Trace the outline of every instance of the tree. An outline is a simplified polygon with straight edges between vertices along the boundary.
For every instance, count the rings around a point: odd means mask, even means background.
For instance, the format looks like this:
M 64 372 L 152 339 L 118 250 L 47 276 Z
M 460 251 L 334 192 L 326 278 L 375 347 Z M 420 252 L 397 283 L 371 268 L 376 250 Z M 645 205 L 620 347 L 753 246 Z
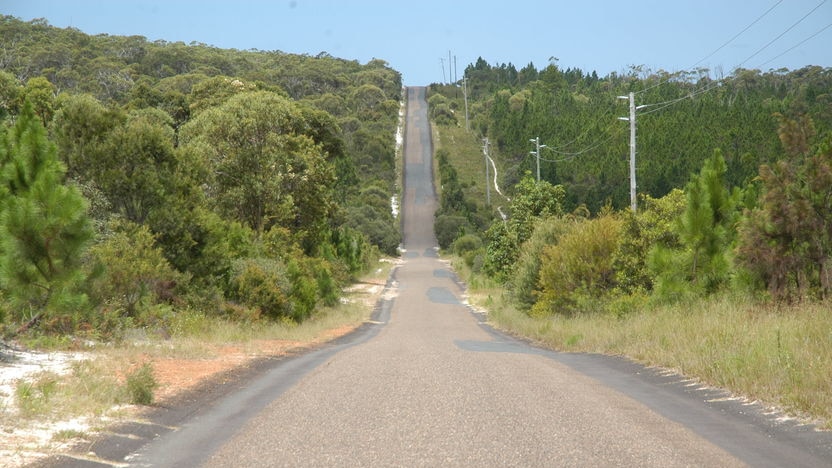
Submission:
M 211 179 L 208 183 L 208 196 L 223 215 L 244 223 L 260 235 L 274 225 L 285 225 L 302 238 L 316 239 L 334 207 L 332 192 L 335 176 L 320 144 L 307 135 L 296 130 L 304 128 L 302 114 L 297 105 L 287 98 L 273 93 L 260 91 L 237 94 L 220 107 L 205 110 L 181 129 L 181 140 L 184 145 L 197 145 L 204 154 L 211 172 Z
M 17 114 L 19 105 L 19 98 L 22 88 L 15 77 L 11 74 L 5 71 L 0 71 L 0 122 L 8 115 Z
M 763 190 L 759 202 L 759 207 L 747 212 L 740 229 L 740 240 L 737 250 L 739 261 L 764 283 L 772 297 L 779 300 L 785 300 L 828 296 L 832 290 L 832 172 L 832 140 L 828 139 L 811 152 L 809 142 L 814 133 L 811 118 L 788 119 L 781 116 L 780 137 L 787 156 L 774 164 L 760 166 L 760 178 Z
M 165 200 L 173 191 L 177 166 L 173 145 L 174 135 L 171 127 L 172 121 L 164 112 L 152 108 L 132 112 L 125 124 L 114 129 L 100 151 L 95 152 L 94 162 L 89 169 L 93 178 L 117 211 L 133 222 L 140 224 L 145 223 L 153 209 L 163 206 Z
M 508 274 L 518 258 L 520 246 L 530 238 L 538 220 L 562 214 L 562 204 L 565 193 L 563 187 L 553 185 L 545 181 L 536 182 L 528 173 L 515 188 L 515 194 L 511 201 L 510 208 L 510 218 L 506 221 L 496 221 L 487 232 L 488 242 L 485 269 L 503 280 Z
M 32 314 L 32 324 L 45 313 L 76 311 L 81 308 L 86 297 L 77 289 L 82 275 L 80 267 L 82 253 L 93 233 L 86 212 L 86 202 L 75 187 L 63 184 L 64 169 L 58 159 L 55 145 L 47 140 L 45 129 L 36 115 L 31 104 L 27 101 L 14 127 L 10 128 L 0 146 L 0 256 L 0 280 L 4 291 L 19 305 L 22 312 Z
M 54 111 L 55 91 L 54 86 L 44 77 L 39 76 L 28 80 L 22 92 L 23 98 L 31 103 L 34 112 L 40 118 L 42 125 L 47 126 L 51 120 Z
M 92 96 L 87 94 L 70 95 L 62 94 L 59 98 L 51 129 L 58 148 L 58 153 L 67 168 L 67 175 L 72 178 L 83 178 L 89 180 L 93 177 L 93 172 L 102 162 L 98 159 L 102 150 L 101 146 L 108 137 L 113 129 L 124 122 L 124 116 L 115 111 L 108 109 Z
M 689 294 L 712 294 L 729 281 L 732 270 L 732 248 L 735 237 L 739 203 L 741 192 L 737 189 L 730 191 L 725 185 L 726 164 L 720 150 L 715 150 L 712 157 L 707 160 L 700 173 L 692 178 L 686 187 L 686 207 L 675 228 L 682 249 L 674 249 L 658 246 L 651 253 L 651 267 L 656 276 L 656 292 L 662 299 L 675 300 Z

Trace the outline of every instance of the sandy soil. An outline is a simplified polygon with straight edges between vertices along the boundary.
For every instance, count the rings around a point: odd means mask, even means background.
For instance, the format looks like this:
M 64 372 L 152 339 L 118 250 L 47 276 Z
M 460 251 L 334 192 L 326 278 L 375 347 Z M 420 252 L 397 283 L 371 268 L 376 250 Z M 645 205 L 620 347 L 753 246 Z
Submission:
M 100 430 L 102 424 L 106 426 L 107 421 L 78 418 L 67 421 L 34 421 L 22 425 L 16 416 L 15 389 L 20 382 L 31 380 L 45 371 L 60 375 L 68 373 L 73 360 L 94 358 L 94 354 L 87 352 L 59 352 L 43 353 L 4 349 L 0 361 L 0 466 L 11 468 L 21 467 L 34 462 L 47 455 L 68 451 L 76 440 L 55 440 L 54 435 L 62 431 L 93 434 Z M 357 328 L 358 324 L 327 330 L 310 342 L 282 340 L 258 340 L 242 345 L 216 345 L 207 349 L 209 357 L 191 358 L 152 358 L 155 378 L 159 384 L 154 396 L 157 404 L 163 405 L 222 373 L 247 364 L 258 358 L 283 356 L 300 349 L 333 340 L 345 335 Z M 360 301 L 370 306 L 374 305 L 384 290 L 384 283 L 379 280 L 354 285 L 346 290 L 348 301 Z M 126 418 L 141 417 L 141 407 L 121 408 Z

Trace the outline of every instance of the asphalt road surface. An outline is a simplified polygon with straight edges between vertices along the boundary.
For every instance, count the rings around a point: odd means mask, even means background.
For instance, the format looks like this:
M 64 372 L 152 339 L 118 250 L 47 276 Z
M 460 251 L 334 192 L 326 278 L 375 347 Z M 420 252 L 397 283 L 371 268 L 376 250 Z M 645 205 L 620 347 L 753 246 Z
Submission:
M 405 178 L 403 204 L 404 260 L 387 286 L 396 297 L 382 302 L 373 321 L 346 340 L 282 362 L 246 383 L 240 390 L 201 409 L 189 419 L 125 459 L 132 466 L 203 466 L 207 467 L 276 466 L 412 467 L 461 466 L 641 466 L 832 466 L 830 436 L 799 424 L 779 422 L 762 410 L 712 390 L 695 387 L 676 376 L 662 374 L 621 359 L 594 355 L 556 353 L 539 349 L 490 330 L 461 300 L 463 290 L 446 264 L 438 257 L 432 226 L 436 202 L 432 182 L 431 144 L 424 88 L 409 88 L 404 154 Z

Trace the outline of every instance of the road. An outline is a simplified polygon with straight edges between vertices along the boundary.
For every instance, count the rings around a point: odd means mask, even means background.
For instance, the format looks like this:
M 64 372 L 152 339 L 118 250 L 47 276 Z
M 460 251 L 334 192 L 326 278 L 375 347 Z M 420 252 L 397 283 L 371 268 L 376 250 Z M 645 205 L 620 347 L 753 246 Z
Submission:
M 781 427 L 759 412 L 708 389 L 694 388 L 677 377 L 662 374 L 621 359 L 592 355 L 556 353 L 533 347 L 490 330 L 461 300 L 464 291 L 446 264 L 438 257 L 432 227 L 436 201 L 432 184 L 431 151 L 424 88 L 409 88 L 404 155 L 405 174 L 403 204 L 404 260 L 387 287 L 397 296 L 382 303 L 374 320 L 349 339 L 281 363 L 150 444 L 126 459 L 132 466 L 292 466 L 374 466 L 524 466 L 831 466 L 829 437 L 794 424 Z

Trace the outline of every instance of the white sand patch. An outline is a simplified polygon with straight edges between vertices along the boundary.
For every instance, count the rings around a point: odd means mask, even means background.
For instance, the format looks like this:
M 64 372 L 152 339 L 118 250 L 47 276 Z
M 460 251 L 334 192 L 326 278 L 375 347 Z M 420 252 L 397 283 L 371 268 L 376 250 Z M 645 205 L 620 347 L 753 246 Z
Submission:
M 0 409 L 5 415 L 0 421 L 3 432 L 0 438 L 0 467 L 20 467 L 31 463 L 43 457 L 49 452 L 69 442 L 54 440 L 55 435 L 62 432 L 67 433 L 82 434 L 89 430 L 90 424 L 87 418 L 76 418 L 64 421 L 33 421 L 28 423 L 17 418 L 18 409 L 15 395 L 18 384 L 25 382 L 34 382 L 44 373 L 50 373 L 59 376 L 68 374 L 71 370 L 72 363 L 89 358 L 88 354 L 81 352 L 55 352 L 45 353 L 5 349 L 0 354 Z
M 89 358 L 82 352 L 71 353 L 67 352 L 60 352 L 44 353 L 14 350 L 4 350 L 0 355 L 0 407 L 8 409 L 15 406 L 14 397 L 16 387 L 18 382 L 34 380 L 40 373 L 49 372 L 58 375 L 66 375 L 70 370 L 73 362 Z

